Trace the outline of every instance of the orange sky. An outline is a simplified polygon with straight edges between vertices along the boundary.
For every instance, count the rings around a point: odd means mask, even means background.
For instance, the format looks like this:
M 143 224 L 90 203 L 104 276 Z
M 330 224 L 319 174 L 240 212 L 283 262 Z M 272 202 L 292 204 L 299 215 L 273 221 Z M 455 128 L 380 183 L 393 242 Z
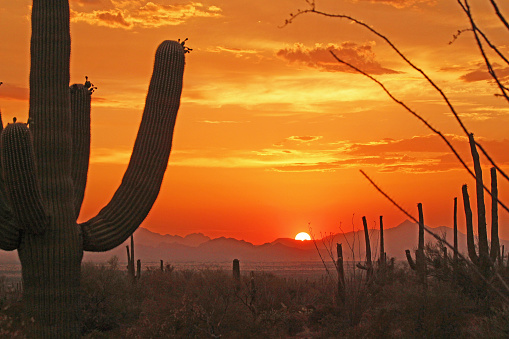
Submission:
M 80 220 L 91 218 L 109 201 L 126 168 L 137 131 L 150 78 L 154 52 L 160 40 L 189 38 L 188 46 L 194 50 L 187 57 L 183 93 L 169 166 L 159 198 L 143 225 L 154 232 L 183 235 L 199 231 L 211 237 L 230 236 L 257 244 L 307 231 L 309 222 L 315 235 L 362 227 L 361 216 L 366 215 L 372 227 L 383 214 L 386 227 L 395 226 L 406 219 L 358 173 L 362 168 L 395 199 L 416 216 L 416 203 L 423 202 L 426 222 L 429 226 L 451 225 L 453 198 L 461 195 L 461 184 L 468 183 L 473 197 L 474 182 L 451 155 L 446 146 L 421 123 L 389 99 L 375 83 L 338 65 L 328 52 L 329 48 L 384 82 L 390 90 L 446 135 L 469 161 L 467 140 L 438 94 L 382 42 L 365 29 L 343 20 L 307 15 L 299 17 L 289 26 L 280 28 L 290 13 L 306 7 L 306 1 L 292 0 L 227 1 L 215 0 L 196 2 L 181 1 L 71 0 L 72 18 L 71 82 L 83 82 L 86 74 L 98 88 L 92 99 L 92 150 L 89 180 Z M 508 103 L 494 95 L 498 90 L 489 79 L 470 32 L 465 32 L 452 45 L 448 44 L 459 29 L 468 28 L 468 21 L 454 0 L 317 0 L 317 9 L 356 16 L 386 35 L 413 61 L 427 72 L 448 95 L 465 123 L 503 168 L 509 171 Z M 13 117 L 26 121 L 29 65 L 30 0 L 0 0 L 0 29 L 3 33 L 0 48 L 0 104 L 5 123 Z M 481 28 L 507 53 L 509 33 L 502 29 L 487 0 L 470 0 Z M 501 236 L 509 240 L 509 216 L 501 211 Z M 499 178 L 501 199 L 509 203 L 509 185 Z M 509 69 L 497 61 L 497 69 L 503 78 L 509 76 Z M 502 11 L 509 17 L 509 4 L 499 0 Z M 464 215 L 460 209 L 460 230 L 464 230 Z

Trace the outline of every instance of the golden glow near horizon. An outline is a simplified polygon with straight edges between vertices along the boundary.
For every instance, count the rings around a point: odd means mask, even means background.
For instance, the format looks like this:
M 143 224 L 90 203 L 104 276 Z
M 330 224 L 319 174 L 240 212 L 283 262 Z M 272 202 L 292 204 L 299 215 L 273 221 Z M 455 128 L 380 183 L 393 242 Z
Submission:
M 309 234 L 305 232 L 300 232 L 295 236 L 295 240 L 303 241 L 307 241 L 311 240 L 311 238 Z
M 187 55 L 183 94 L 168 170 L 158 200 L 143 225 L 156 232 L 183 235 L 199 231 L 210 236 L 230 236 L 260 244 L 293 233 L 290 225 L 309 223 L 316 232 L 337 232 L 360 228 L 363 214 L 374 228 L 380 214 L 389 228 L 407 219 L 364 180 L 358 170 L 363 169 L 396 200 L 416 216 L 416 203 L 423 203 L 426 222 L 429 226 L 452 225 L 453 197 L 461 197 L 461 184 L 475 184 L 439 137 L 395 103 L 374 82 L 335 62 L 330 50 L 369 73 L 444 134 L 470 164 L 468 141 L 440 96 L 419 74 L 409 67 L 382 40 L 361 27 L 346 21 L 309 14 L 300 17 L 281 29 L 289 14 L 307 6 L 305 1 L 294 0 L 243 2 L 220 0 L 201 1 L 139 0 L 71 0 L 71 82 L 83 82 L 86 74 L 98 88 L 92 100 L 92 144 L 89 180 L 80 221 L 94 216 L 112 196 L 127 166 L 143 109 L 156 47 L 162 40 L 190 38 L 186 45 L 194 50 Z M 489 77 L 470 31 L 462 33 L 451 45 L 455 32 L 469 27 L 468 21 L 454 1 L 418 0 L 316 0 L 318 10 L 355 16 L 387 36 L 444 90 L 465 123 L 502 168 L 509 169 L 508 106 Z M 5 123 L 15 116 L 22 122 L 28 114 L 28 85 L 31 0 L 3 1 L 0 7 L 0 29 L 5 33 L 0 47 L 1 69 L 0 106 Z M 506 55 L 508 35 L 486 0 L 471 0 L 471 7 L 479 24 Z M 508 213 L 500 212 L 501 237 L 509 239 Z M 499 179 L 500 200 L 509 202 L 509 184 Z M 496 59 L 494 66 L 503 81 L 507 81 L 508 68 Z M 509 2 L 498 3 L 501 10 L 509 17 Z M 460 214 L 460 231 L 465 227 Z

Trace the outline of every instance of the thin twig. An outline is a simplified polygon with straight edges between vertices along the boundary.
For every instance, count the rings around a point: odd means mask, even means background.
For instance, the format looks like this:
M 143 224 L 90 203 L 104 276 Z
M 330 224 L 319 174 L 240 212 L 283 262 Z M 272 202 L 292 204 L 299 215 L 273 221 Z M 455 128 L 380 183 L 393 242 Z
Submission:
M 495 72 L 491 63 L 485 51 L 482 43 L 479 37 L 479 30 L 475 22 L 469 5 L 467 0 L 463 0 L 464 4 L 461 0 L 456 0 L 461 7 L 467 16 L 471 25 L 477 45 L 484 60 L 489 73 L 495 81 L 500 89 L 503 97 L 509 102 L 509 97 L 506 92 L 506 88 L 502 85 L 498 77 Z
M 305 0 L 310 6 L 310 8 L 305 10 L 298 10 L 297 14 L 290 14 L 290 18 L 286 20 L 282 27 L 292 23 L 295 18 L 307 13 L 312 13 L 328 17 L 346 19 L 365 28 L 386 42 L 409 66 L 421 74 L 428 82 L 441 96 L 458 123 L 467 137 L 471 133 L 463 123 L 451 102 L 439 86 L 421 69 L 413 63 L 385 36 L 367 24 L 351 16 L 340 14 L 332 14 L 316 10 L 316 5 L 314 0 Z M 476 143 L 481 151 L 490 162 L 505 179 L 509 181 L 509 177 L 488 155 L 484 148 L 476 142 Z M 506 207 L 505 209 L 509 211 Z
M 317 245 L 316 240 L 312 231 L 311 227 L 308 225 L 311 237 L 314 245 L 323 264 L 326 271 L 327 275 L 332 282 L 333 280 L 332 276 L 329 270 L 323 257 L 322 256 L 320 251 Z
M 384 84 L 372 76 L 353 65 L 341 59 L 331 50 L 329 51 L 337 61 L 346 65 L 361 74 L 367 77 L 374 82 L 377 83 L 392 100 L 400 105 L 424 124 L 429 129 L 439 136 L 446 144 L 470 175 L 475 179 L 476 177 L 475 173 L 470 169 L 462 158 L 446 137 L 439 131 L 432 126 L 422 117 L 416 112 L 409 107 L 402 101 L 393 96 L 393 94 L 386 88 Z M 508 212 L 509 212 L 509 208 L 505 204 L 499 200 L 498 202 L 500 206 Z M 491 196 L 491 192 L 484 184 L 483 186 L 485 191 Z M 479 145 L 477 141 L 475 145 Z
M 494 8 L 495 11 L 497 15 L 501 21 L 505 26 L 509 31 L 509 24 L 505 18 L 500 11 L 497 4 L 495 0 L 490 0 L 491 3 Z

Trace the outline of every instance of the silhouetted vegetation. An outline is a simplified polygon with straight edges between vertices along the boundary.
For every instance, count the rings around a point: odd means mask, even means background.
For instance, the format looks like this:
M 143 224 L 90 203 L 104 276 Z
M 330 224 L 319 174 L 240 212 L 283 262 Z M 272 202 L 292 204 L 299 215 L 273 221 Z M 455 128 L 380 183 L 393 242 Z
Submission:
M 82 335 L 86 338 L 203 338 L 211 337 L 238 338 L 297 337 L 327 338 L 334 337 L 357 338 L 444 338 L 451 337 L 472 338 L 481 336 L 502 337 L 509 335 L 509 309 L 502 299 L 489 289 L 483 289 L 477 276 L 468 265 L 458 264 L 458 278 L 453 278 L 451 265 L 443 266 L 444 262 L 452 262 L 452 256 L 437 264 L 442 244 L 429 242 L 424 249 L 427 265 L 427 287 L 423 286 L 417 272 L 410 269 L 405 261 L 384 269 L 383 280 L 379 269 L 373 269 L 371 283 L 367 283 L 367 271 L 353 268 L 345 272 L 345 290 L 344 301 L 338 302 L 337 281 L 325 275 L 316 279 L 286 278 L 262 272 L 241 275 L 239 286 L 230 271 L 212 270 L 166 270 L 154 269 L 144 271 L 137 284 L 133 284 L 129 273 L 120 267 L 116 256 L 104 264 L 85 263 L 83 267 L 81 295 Z M 24 324 L 30 319 L 23 319 L 20 311 L 22 304 L 18 295 L 4 283 L 0 289 L 0 338 L 23 337 Z M 509 277 L 508 268 L 499 266 L 498 272 L 505 278 Z

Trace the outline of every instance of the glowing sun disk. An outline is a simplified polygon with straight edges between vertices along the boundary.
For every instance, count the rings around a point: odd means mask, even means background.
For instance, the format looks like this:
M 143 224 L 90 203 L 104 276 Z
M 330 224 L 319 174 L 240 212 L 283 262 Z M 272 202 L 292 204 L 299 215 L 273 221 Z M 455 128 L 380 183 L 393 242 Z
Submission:
M 311 238 L 309 234 L 305 232 L 301 232 L 299 233 L 295 236 L 295 240 L 305 241 L 306 240 L 311 240 Z

